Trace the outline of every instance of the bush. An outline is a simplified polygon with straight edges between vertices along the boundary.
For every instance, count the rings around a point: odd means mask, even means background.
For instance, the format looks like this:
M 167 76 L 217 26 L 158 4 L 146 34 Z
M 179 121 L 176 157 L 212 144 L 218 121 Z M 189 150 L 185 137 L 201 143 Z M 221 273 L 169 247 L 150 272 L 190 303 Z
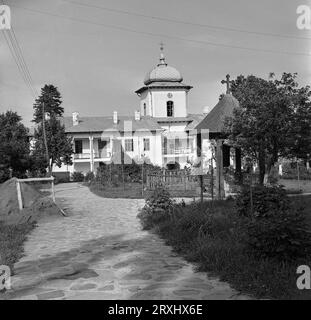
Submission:
M 10 173 L 9 169 L 5 168 L 4 169 L 0 169 L 0 183 L 2 183 L 10 179 Z
M 295 260 L 298 258 L 306 258 L 311 252 L 311 233 L 306 228 L 306 220 L 301 210 L 290 210 L 266 217 L 252 220 L 246 224 L 246 242 L 250 251 L 261 257 L 275 258 L 282 261 L 287 260 Z
M 302 210 L 291 205 L 290 199 L 282 187 L 271 187 L 257 186 L 252 189 L 253 209 L 251 212 L 251 198 L 249 189 L 243 190 L 237 197 L 236 202 L 237 212 L 239 216 L 247 217 L 242 234 L 250 252 L 263 258 L 268 257 L 283 260 L 295 259 L 301 257 L 306 257 L 311 251 L 311 234 L 305 229 L 307 224 L 305 215 Z
M 146 204 L 138 214 L 138 218 L 140 219 L 144 229 L 148 230 L 152 228 L 161 221 L 165 220 L 167 216 L 168 216 L 172 213 L 174 202 L 171 198 L 169 193 L 164 187 L 159 187 L 150 194 L 145 200 Z
M 84 178 L 84 181 L 89 182 L 91 182 L 95 180 L 95 176 L 93 172 L 89 171 L 90 172 L 87 172 Z
M 81 172 L 77 172 L 79 171 L 75 172 L 72 174 L 72 180 L 75 182 L 83 182 L 84 180 L 84 174 Z
M 249 217 L 253 216 L 260 217 L 264 217 L 275 213 L 276 212 L 282 212 L 290 208 L 290 200 L 288 197 L 284 188 L 280 186 L 276 186 L 268 187 L 259 185 L 252 188 L 252 202 L 253 206 L 251 209 L 251 195 L 249 187 L 245 187 L 241 192 L 239 192 L 236 198 L 236 203 L 237 213 L 242 216 Z
M 136 183 L 141 183 L 142 179 L 142 166 L 134 162 L 131 164 L 124 164 L 122 169 L 122 164 L 103 164 L 97 169 L 96 180 L 97 181 L 105 185 L 108 184 L 118 185 L 122 182 L 123 184 L 123 176 L 125 182 L 133 183 L 138 182 Z M 161 168 L 157 166 L 150 164 L 144 164 L 144 174 L 143 178 L 145 183 L 146 181 L 147 172 L 156 172 L 161 170 Z

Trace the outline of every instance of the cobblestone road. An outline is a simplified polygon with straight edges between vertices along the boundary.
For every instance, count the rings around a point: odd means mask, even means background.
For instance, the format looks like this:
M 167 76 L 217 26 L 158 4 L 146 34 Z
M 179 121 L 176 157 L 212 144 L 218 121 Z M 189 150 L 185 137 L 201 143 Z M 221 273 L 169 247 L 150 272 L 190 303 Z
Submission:
M 93 194 L 85 187 L 80 187 L 75 184 L 57 185 L 57 195 L 62 207 L 67 207 L 68 217 L 61 217 L 45 219 L 39 222 L 38 226 L 30 235 L 25 244 L 25 255 L 15 266 L 16 273 L 12 280 L 12 289 L 6 297 L 13 299 L 169 299 L 246 299 L 247 297 L 240 295 L 227 284 L 219 281 L 215 278 L 210 278 L 204 273 L 194 272 L 194 267 L 177 255 L 156 235 L 142 230 L 136 216 L 139 209 L 143 204 L 143 200 L 115 199 L 104 199 Z

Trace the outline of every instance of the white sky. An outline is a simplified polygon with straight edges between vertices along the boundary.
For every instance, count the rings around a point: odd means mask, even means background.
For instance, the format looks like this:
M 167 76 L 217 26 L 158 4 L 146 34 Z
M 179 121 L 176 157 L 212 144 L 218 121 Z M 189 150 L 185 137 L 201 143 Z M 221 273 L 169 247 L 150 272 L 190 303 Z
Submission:
M 310 84 L 311 76 L 311 55 L 285 54 L 280 52 L 303 53 L 311 53 L 311 40 L 275 37 L 212 29 L 205 27 L 158 20 L 77 5 L 61 0 L 6 0 L 5 3 L 11 6 L 13 26 L 36 87 L 39 91 L 44 84 L 52 84 L 58 87 L 62 95 L 66 115 L 78 110 L 82 116 L 111 115 L 114 110 L 122 114 L 133 114 L 138 105 L 139 100 L 134 91 L 141 87 L 146 73 L 158 63 L 159 43 L 164 41 L 167 63 L 177 68 L 183 75 L 185 83 L 194 86 L 189 96 L 189 113 L 201 113 L 205 106 L 213 106 L 217 103 L 219 95 L 226 90 L 220 83 L 228 72 L 233 78 L 240 74 L 248 75 L 252 74 L 266 78 L 271 71 L 279 75 L 283 72 L 298 72 L 301 85 Z M 70 0 L 77 2 L 146 15 L 243 30 L 311 38 L 311 32 L 298 30 L 296 26 L 297 15 L 296 10 L 298 5 L 311 4 L 310 0 L 174 0 Z M 15 110 L 21 115 L 27 125 L 32 118 L 33 112 L 32 106 L 34 101 L 22 79 L 2 35 L 0 35 L 0 113 L 10 109 Z M 206 42 L 258 49 L 254 51 L 209 45 L 201 42 Z M 115 28 L 74 21 L 53 16 L 52 14 L 96 23 L 115 26 Z M 147 33 L 159 34 L 159 36 L 123 31 L 120 27 Z M 27 10 L 25 8 L 46 12 L 50 15 Z M 258 51 L 260 50 L 277 51 L 276 53 Z M 190 39 L 195 41 L 186 41 L 174 38 Z

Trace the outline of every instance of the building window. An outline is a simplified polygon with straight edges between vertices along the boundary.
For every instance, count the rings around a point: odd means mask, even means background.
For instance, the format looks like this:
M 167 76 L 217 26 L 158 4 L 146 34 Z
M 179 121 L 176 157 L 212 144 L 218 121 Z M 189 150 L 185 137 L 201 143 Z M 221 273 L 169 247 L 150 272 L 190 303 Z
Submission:
M 173 117 L 174 115 L 174 102 L 172 101 L 167 101 L 167 117 Z
M 77 154 L 81 154 L 83 153 L 82 140 L 75 140 L 75 153 Z
M 133 139 L 125 139 L 125 151 L 128 152 L 133 152 L 134 150 L 134 148 Z
M 144 151 L 150 151 L 150 139 L 148 138 L 144 138 L 143 142 L 144 140 Z
M 143 107 L 144 109 L 144 116 L 146 116 L 147 115 L 146 104 L 145 102 Z

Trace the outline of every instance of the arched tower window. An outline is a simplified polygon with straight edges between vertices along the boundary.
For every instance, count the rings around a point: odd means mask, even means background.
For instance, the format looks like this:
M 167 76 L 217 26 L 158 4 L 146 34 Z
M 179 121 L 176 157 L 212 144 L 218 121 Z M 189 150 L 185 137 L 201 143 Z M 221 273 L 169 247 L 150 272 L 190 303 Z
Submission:
M 173 117 L 174 115 L 174 102 L 172 101 L 167 101 L 167 117 Z

